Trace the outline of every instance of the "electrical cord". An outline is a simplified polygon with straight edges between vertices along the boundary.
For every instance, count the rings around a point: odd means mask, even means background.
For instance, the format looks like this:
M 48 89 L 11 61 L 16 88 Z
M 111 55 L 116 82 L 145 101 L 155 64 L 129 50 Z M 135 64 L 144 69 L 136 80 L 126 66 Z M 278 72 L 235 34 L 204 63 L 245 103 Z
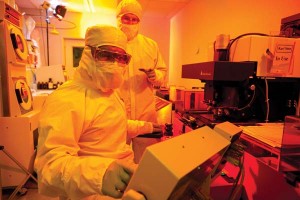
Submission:
M 231 40 L 230 41 L 227 47 L 227 51 L 226 60 L 229 61 L 230 61 L 230 51 L 231 47 L 233 44 L 235 42 L 239 39 L 243 37 L 251 35 L 265 36 L 269 36 L 271 35 L 260 33 L 245 33 L 247 34 L 243 34 Z
M 265 82 L 265 89 L 266 87 L 265 92 L 265 100 L 267 109 L 266 111 L 266 115 L 265 122 L 268 122 L 269 120 L 269 108 L 270 110 L 269 105 L 269 97 L 268 93 L 269 95 L 268 82 L 266 78 L 264 78 Z
M 252 84 L 253 89 L 250 89 L 254 91 L 253 92 L 251 96 L 251 98 L 248 102 L 247 101 L 245 106 L 245 103 L 243 107 L 236 107 L 238 106 L 232 107 L 225 106 L 223 107 L 219 107 L 220 109 L 224 108 L 225 109 L 232 109 L 234 111 L 238 111 L 240 112 L 245 110 L 249 108 L 251 108 L 251 106 L 252 106 L 254 102 L 257 97 L 256 89 L 256 85 L 254 84 Z
M 231 200 L 236 200 L 237 198 L 237 196 L 241 190 L 242 189 L 245 175 L 244 164 L 244 156 L 241 156 L 239 162 L 239 168 L 240 168 L 239 172 L 236 177 L 236 181 L 234 182 L 233 187 L 230 194 L 228 199 Z
M 43 58 L 44 56 L 44 63 L 47 63 L 47 59 L 46 61 L 47 56 L 45 55 L 47 51 L 44 39 L 42 39 L 43 46 L 44 48 L 44 52 L 43 50 L 44 54 Z M 42 10 L 40 10 L 40 15 L 37 15 L 42 22 Z M 43 29 L 41 29 L 42 38 L 45 38 Z
M 251 107 L 251 106 L 253 103 L 255 99 L 256 95 L 256 88 L 254 88 L 252 97 L 249 103 L 243 107 L 241 108 L 239 108 L 236 110 L 241 111 L 249 107 Z
M 55 25 L 56 29 L 65 30 L 74 29 L 78 26 L 75 23 L 70 21 L 63 18 L 64 19 L 59 20 L 57 19 L 61 25 L 60 26 L 56 26 Z M 37 17 L 39 18 L 41 22 L 43 22 L 41 21 L 49 20 L 49 24 L 50 24 L 50 19 L 54 16 L 49 16 L 48 15 L 48 19 L 47 18 L 47 17 L 42 15 L 43 14 L 43 10 L 40 10 L 40 14 L 30 14 L 26 13 L 26 16 Z M 45 26 L 47 25 L 42 23 L 39 25 L 40 24 L 36 24 L 36 27 L 39 28 L 48 28 Z M 67 24 L 70 26 L 64 27 Z M 46 18 L 46 19 L 43 20 L 42 18 Z M 55 17 L 54 19 L 56 19 Z

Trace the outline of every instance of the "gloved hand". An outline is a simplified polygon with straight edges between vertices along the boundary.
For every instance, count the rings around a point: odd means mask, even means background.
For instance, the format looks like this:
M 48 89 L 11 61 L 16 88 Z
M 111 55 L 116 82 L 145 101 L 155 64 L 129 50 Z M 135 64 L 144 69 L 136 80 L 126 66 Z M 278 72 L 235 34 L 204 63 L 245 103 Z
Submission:
M 156 74 L 154 69 L 146 69 L 140 68 L 139 70 L 143 72 L 147 75 L 148 79 L 153 80 L 157 79 L 156 78 Z
M 122 160 L 116 160 L 110 164 L 105 173 L 103 179 L 102 194 L 110 196 L 116 198 L 121 198 L 127 186 L 134 171 L 135 166 L 133 164 L 129 164 L 129 163 Z
M 128 123 L 127 124 L 128 129 L 127 130 L 127 144 L 130 144 L 132 139 L 138 136 L 138 135 L 151 134 L 155 132 L 162 132 L 163 126 L 159 124 L 145 121 L 135 120 L 127 120 Z
M 153 132 L 158 132 L 162 133 L 163 132 L 162 127 L 161 125 L 156 123 L 152 123 L 153 127 Z

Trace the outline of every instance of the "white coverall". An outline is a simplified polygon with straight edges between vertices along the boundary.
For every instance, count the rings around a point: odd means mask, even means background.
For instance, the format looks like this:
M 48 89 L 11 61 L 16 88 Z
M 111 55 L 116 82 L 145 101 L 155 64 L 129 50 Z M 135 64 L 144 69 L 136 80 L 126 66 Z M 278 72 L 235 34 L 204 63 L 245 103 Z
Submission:
M 157 123 L 157 114 L 155 106 L 155 102 L 154 87 L 161 87 L 165 81 L 165 77 L 167 69 L 164 61 L 158 47 L 157 43 L 153 40 L 139 33 L 140 23 L 127 23 L 122 21 L 122 16 L 129 14 L 134 14 L 140 21 L 142 16 L 142 8 L 139 2 L 135 0 L 123 0 L 119 2 L 116 11 L 117 25 L 126 35 L 128 40 L 126 52 L 132 56 L 129 64 L 125 72 L 124 82 L 120 90 L 120 94 L 125 103 L 128 119 L 132 120 L 130 122 L 133 127 L 144 128 L 146 126 L 134 125 L 134 122 L 139 123 L 144 120 L 145 124 L 150 122 L 154 124 Z M 129 134 L 129 138 L 133 138 L 138 135 Z M 138 69 L 144 70 L 142 72 Z
M 104 92 L 96 88 L 93 78 L 93 72 L 95 67 L 95 63 L 93 59 L 89 48 L 85 47 L 79 67 L 74 76 L 74 79 L 65 83 L 55 91 L 48 96 L 40 115 L 38 149 L 35 161 L 35 167 L 38 177 L 38 188 L 40 193 L 50 196 L 54 196 L 67 197 L 73 199 L 80 199 L 87 198 L 87 196 L 94 195 L 92 199 L 104 199 L 98 194 L 102 194 L 102 180 L 108 166 L 116 159 L 128 159 L 128 163 L 133 162 L 133 153 L 130 147 L 126 144 L 127 130 L 127 120 L 124 103 L 114 91 Z
M 155 105 L 154 86 L 161 86 L 165 80 L 165 76 L 167 69 L 165 64 L 159 51 L 157 43 L 151 39 L 143 35 L 138 34 L 134 39 L 128 42 L 126 51 L 132 56 L 131 60 L 125 72 L 124 82 L 120 90 L 121 96 L 124 100 L 126 107 L 127 115 L 129 119 L 134 120 L 139 120 L 157 123 L 157 115 Z M 156 78 L 153 80 L 148 79 L 146 74 L 138 69 L 142 68 L 149 70 L 150 69 L 155 69 Z

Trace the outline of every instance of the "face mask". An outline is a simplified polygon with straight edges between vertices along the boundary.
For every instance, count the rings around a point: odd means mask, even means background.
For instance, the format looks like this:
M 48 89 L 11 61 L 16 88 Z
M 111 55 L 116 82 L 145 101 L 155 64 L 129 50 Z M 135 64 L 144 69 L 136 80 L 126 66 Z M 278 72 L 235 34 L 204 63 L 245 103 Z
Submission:
M 105 92 L 119 88 L 122 84 L 124 79 L 123 78 L 124 69 L 126 69 L 116 62 L 97 61 L 99 62 L 95 62 L 96 66 L 93 75 L 92 73 L 92 78 L 93 78 L 96 84 L 97 88 Z
M 138 33 L 139 29 L 139 23 L 137 24 L 130 24 L 132 25 L 126 24 L 121 24 L 123 23 L 119 24 L 119 28 L 126 34 L 128 41 L 132 40 Z

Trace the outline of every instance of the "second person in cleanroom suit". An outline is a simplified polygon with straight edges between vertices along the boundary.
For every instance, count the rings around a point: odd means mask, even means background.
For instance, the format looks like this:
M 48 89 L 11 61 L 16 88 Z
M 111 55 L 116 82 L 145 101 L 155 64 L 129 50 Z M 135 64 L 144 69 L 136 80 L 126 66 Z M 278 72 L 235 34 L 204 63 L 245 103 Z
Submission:
M 167 69 L 164 61 L 158 47 L 157 43 L 153 40 L 139 33 L 140 21 L 142 17 L 142 7 L 136 0 L 122 0 L 118 5 L 116 10 L 117 22 L 118 27 L 127 35 L 128 42 L 126 51 L 132 55 L 131 61 L 125 70 L 124 77 L 124 84 L 121 86 L 120 91 L 121 96 L 124 100 L 128 118 L 132 120 L 140 120 L 138 121 L 131 121 L 134 125 L 134 122 L 139 123 L 143 121 L 146 126 L 150 121 L 154 126 L 152 130 L 159 130 L 160 128 L 157 124 L 157 115 L 155 107 L 155 102 L 154 87 L 160 87 L 164 82 Z M 132 138 L 137 135 L 131 135 Z
M 106 199 L 110 196 L 116 198 L 121 198 L 135 167 L 133 160 L 133 153 L 130 147 L 126 144 L 127 130 L 127 119 L 124 104 L 115 91 L 123 82 L 123 72 L 130 57 L 125 51 L 127 40 L 125 34 L 115 27 L 104 25 L 100 26 L 94 26 L 87 29 L 85 39 L 85 45 L 79 66 L 74 75 L 74 79 L 66 82 L 47 97 L 40 114 L 39 127 L 39 134 L 35 167 L 38 177 L 38 185 L 39 193 L 49 196 L 72 199 L 84 199 L 88 198 L 99 199 Z

